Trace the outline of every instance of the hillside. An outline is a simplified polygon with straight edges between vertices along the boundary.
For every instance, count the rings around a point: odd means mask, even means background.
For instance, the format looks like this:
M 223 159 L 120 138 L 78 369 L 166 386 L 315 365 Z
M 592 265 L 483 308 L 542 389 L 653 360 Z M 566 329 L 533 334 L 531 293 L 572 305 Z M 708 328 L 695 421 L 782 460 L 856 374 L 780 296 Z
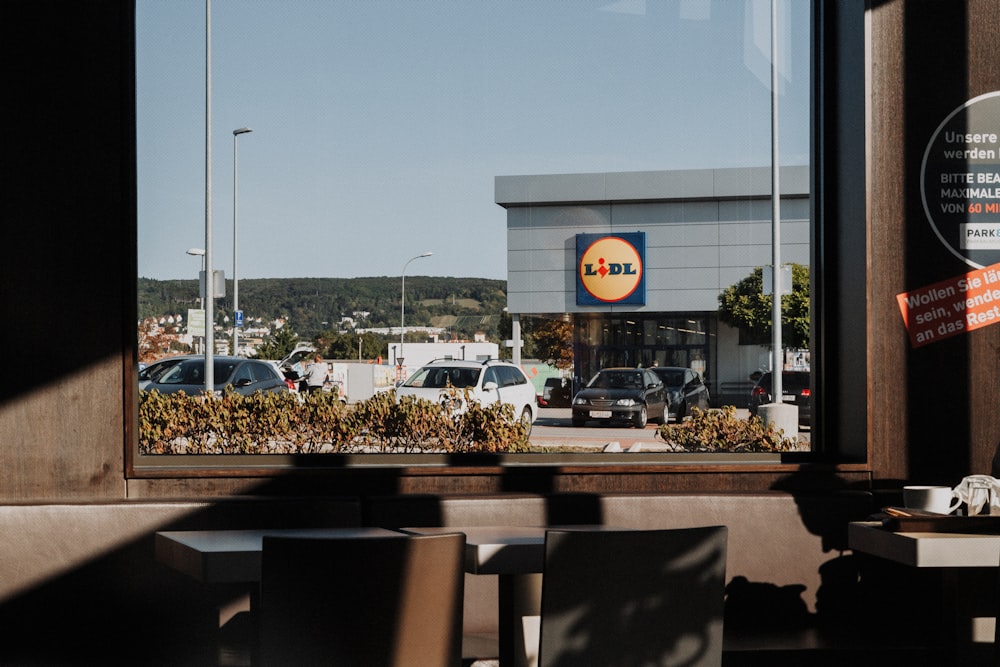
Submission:
M 367 277 L 363 278 L 307 278 L 241 279 L 239 283 L 240 306 L 248 323 L 257 319 L 267 323 L 282 317 L 302 337 L 311 338 L 321 332 L 340 328 L 342 317 L 354 318 L 357 327 L 398 327 L 400 322 L 401 279 L 397 277 Z M 506 281 L 479 278 L 406 276 L 406 326 L 446 326 L 460 337 L 469 337 L 479 329 L 494 334 L 506 304 Z M 194 280 L 159 280 L 139 277 L 137 288 L 138 315 L 140 319 L 186 313 L 187 309 L 199 307 L 198 281 Z M 227 280 L 225 297 L 217 300 L 216 313 L 218 322 L 232 313 L 232 280 Z

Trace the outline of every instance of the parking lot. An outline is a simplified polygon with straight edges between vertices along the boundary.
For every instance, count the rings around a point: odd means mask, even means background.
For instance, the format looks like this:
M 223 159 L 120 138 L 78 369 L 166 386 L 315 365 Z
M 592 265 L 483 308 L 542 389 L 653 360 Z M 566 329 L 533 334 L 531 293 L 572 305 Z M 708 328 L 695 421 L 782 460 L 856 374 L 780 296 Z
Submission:
M 663 452 L 670 451 L 670 447 L 654 436 L 659 424 L 649 423 L 643 430 L 621 425 L 600 425 L 590 421 L 587 426 L 575 427 L 571 424 L 571 408 L 554 408 L 542 407 L 534 424 L 530 439 L 533 448 L 542 449 L 571 449 L 581 451 L 602 451 L 611 444 L 612 449 L 616 449 L 614 442 L 622 450 L 653 452 Z M 799 432 L 799 442 L 808 447 L 810 431 L 806 429 Z M 749 411 L 745 409 L 737 409 L 737 416 L 741 418 L 749 418 Z

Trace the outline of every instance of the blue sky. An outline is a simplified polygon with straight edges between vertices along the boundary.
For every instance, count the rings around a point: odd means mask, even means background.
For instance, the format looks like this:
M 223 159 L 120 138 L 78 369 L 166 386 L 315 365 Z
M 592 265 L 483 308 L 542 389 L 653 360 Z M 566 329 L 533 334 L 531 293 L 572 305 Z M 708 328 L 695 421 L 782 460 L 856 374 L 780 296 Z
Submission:
M 233 129 L 251 127 L 238 141 L 239 278 L 397 276 L 408 259 L 427 250 L 435 255 L 410 264 L 406 274 L 506 279 L 506 216 L 494 202 L 494 176 L 754 166 L 770 164 L 769 0 L 503 0 L 211 0 L 213 265 L 231 277 L 233 229 Z M 139 276 L 163 279 L 196 277 L 200 261 L 184 251 L 205 246 L 205 0 L 137 0 L 137 103 Z M 807 1 L 779 0 L 781 164 L 808 164 L 809 22 Z

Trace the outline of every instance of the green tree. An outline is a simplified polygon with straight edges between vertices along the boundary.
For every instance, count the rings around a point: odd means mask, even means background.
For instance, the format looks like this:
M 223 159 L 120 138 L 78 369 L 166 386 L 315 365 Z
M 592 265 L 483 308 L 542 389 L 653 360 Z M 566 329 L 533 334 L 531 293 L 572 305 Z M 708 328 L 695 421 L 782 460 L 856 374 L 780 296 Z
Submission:
M 280 360 L 293 351 L 300 341 L 299 336 L 292 330 L 286 326 L 277 330 L 274 334 L 267 336 L 261 345 L 257 347 L 256 357 L 260 359 L 276 360 Z
M 368 360 L 374 359 L 382 355 L 387 345 L 387 337 L 368 332 L 361 334 L 354 333 L 342 334 L 331 332 L 327 332 L 322 336 L 316 339 L 317 349 L 321 350 L 326 359 L 359 359 L 359 343 L 360 345 L 360 358 Z
M 757 267 L 750 275 L 723 291 L 719 296 L 719 320 L 740 330 L 741 342 L 765 345 L 771 341 L 772 319 L 772 296 L 762 294 L 763 268 Z M 808 348 L 810 341 L 810 319 L 809 268 L 802 265 L 792 263 L 792 292 L 781 297 L 782 325 L 782 342 L 786 348 Z
M 533 320 L 535 324 L 531 331 L 532 347 L 537 358 L 559 369 L 567 369 L 573 367 L 573 323 L 570 315 L 553 319 L 545 319 L 537 318 Z

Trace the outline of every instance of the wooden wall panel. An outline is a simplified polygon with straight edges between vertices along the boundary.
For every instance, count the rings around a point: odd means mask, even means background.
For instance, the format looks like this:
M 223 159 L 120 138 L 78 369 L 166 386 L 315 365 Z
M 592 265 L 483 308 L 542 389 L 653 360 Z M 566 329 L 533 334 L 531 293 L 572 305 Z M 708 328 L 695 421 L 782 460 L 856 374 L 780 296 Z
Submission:
M 135 340 L 135 164 L 132 2 L 70 3 L 44 1 L 12 4 L 5 9 L 5 48 L 14 59 L 5 85 L 14 115 L 3 143 L 6 161 L 3 238 L 4 257 L 0 265 L 6 377 L 0 385 L 0 500 L 122 498 L 124 494 L 124 357 Z
M 888 483 L 899 480 L 953 483 L 966 474 L 989 472 L 989 463 L 1000 440 L 1000 396 L 998 392 L 1000 327 L 994 326 L 911 349 L 895 299 L 896 294 L 957 276 L 972 269 L 946 250 L 927 222 L 920 198 L 920 168 L 925 146 L 940 122 L 960 104 L 987 91 L 1000 90 L 1000 43 L 995 36 L 1000 21 L 1000 4 L 990 0 L 939 3 L 922 0 L 871 2 L 869 253 L 869 338 L 872 462 L 876 478 Z

